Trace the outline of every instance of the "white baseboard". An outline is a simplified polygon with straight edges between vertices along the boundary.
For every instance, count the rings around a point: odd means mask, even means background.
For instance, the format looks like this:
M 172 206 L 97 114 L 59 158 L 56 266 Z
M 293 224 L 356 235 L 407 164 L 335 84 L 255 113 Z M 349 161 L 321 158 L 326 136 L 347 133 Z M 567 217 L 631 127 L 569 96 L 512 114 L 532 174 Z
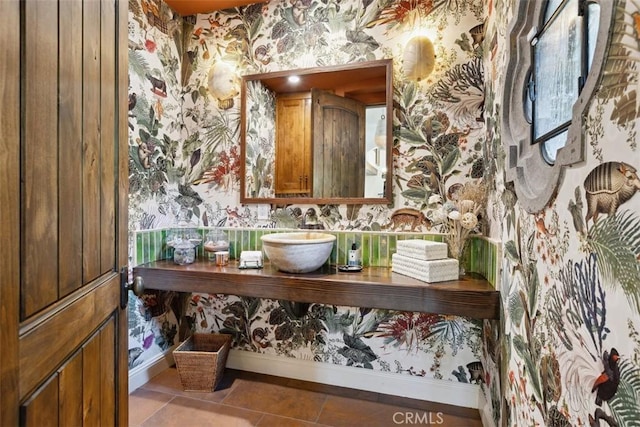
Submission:
M 484 414 L 487 403 L 479 387 L 480 386 L 443 380 L 437 380 L 421 377 L 377 371 L 366 369 L 276 356 L 231 349 L 228 358 L 226 367 L 240 370 L 361 390 L 476 409 L 480 409 L 483 425 L 492 426 L 494 422 L 485 423 L 485 417 L 491 421 L 489 414 Z M 172 349 L 129 371 L 129 394 L 146 383 L 152 378 L 172 366 L 174 363 Z
M 232 349 L 229 353 L 226 368 L 235 369 L 337 386 L 344 387 L 415 399 L 476 409 L 480 408 L 481 388 L 477 385 L 406 375 L 375 371 L 368 369 L 337 365 L 256 353 Z
M 173 350 L 177 345 L 160 354 L 146 362 L 134 368 L 129 371 L 129 383 L 128 387 L 129 393 L 131 393 L 149 381 L 149 380 L 163 371 L 174 365 Z

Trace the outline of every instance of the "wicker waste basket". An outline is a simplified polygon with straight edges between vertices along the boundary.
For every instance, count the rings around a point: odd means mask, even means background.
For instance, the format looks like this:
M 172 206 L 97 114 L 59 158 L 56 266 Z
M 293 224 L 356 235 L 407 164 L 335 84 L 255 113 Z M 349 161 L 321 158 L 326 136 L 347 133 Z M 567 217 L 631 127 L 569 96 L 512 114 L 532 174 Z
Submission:
M 174 350 L 173 355 L 184 391 L 212 392 L 222 377 L 232 339 L 232 335 L 224 334 L 194 333 Z

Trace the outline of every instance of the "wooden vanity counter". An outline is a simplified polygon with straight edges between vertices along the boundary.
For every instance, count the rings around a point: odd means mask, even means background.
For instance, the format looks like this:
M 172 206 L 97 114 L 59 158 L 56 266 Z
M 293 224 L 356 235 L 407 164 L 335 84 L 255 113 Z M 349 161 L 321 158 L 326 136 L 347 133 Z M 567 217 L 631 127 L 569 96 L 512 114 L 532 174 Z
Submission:
M 369 267 L 355 273 L 339 272 L 335 266 L 326 266 L 314 273 L 294 274 L 281 272 L 267 262 L 263 269 L 239 269 L 235 261 L 222 268 L 209 261 L 199 260 L 192 264 L 181 266 L 169 259 L 141 265 L 134 268 L 134 276 L 143 277 L 145 289 L 185 292 L 214 293 L 324 304 L 456 315 L 482 319 L 497 319 L 499 315 L 500 293 L 487 281 L 479 275 L 468 275 L 459 280 L 435 283 L 427 283 L 392 272 L 391 268 Z

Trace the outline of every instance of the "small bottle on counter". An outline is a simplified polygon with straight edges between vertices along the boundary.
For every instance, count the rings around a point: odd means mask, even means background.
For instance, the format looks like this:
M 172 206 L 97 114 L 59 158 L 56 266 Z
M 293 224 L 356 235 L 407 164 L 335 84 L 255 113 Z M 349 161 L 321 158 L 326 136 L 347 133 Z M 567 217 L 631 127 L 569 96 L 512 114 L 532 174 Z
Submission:
M 348 266 L 361 266 L 360 251 L 361 250 L 357 249 L 357 246 L 355 242 L 352 245 L 351 250 L 349 250 L 348 255 Z

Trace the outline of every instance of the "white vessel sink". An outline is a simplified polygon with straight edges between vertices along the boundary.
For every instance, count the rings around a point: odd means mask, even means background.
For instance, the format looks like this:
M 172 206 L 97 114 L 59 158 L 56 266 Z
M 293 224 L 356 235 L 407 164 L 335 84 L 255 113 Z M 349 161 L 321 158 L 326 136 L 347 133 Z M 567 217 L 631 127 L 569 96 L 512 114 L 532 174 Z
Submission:
M 314 271 L 324 265 L 331 253 L 336 237 L 332 234 L 316 232 L 288 232 L 286 233 L 277 233 L 265 235 L 261 237 L 265 253 L 268 259 L 281 271 L 292 273 L 305 273 Z

